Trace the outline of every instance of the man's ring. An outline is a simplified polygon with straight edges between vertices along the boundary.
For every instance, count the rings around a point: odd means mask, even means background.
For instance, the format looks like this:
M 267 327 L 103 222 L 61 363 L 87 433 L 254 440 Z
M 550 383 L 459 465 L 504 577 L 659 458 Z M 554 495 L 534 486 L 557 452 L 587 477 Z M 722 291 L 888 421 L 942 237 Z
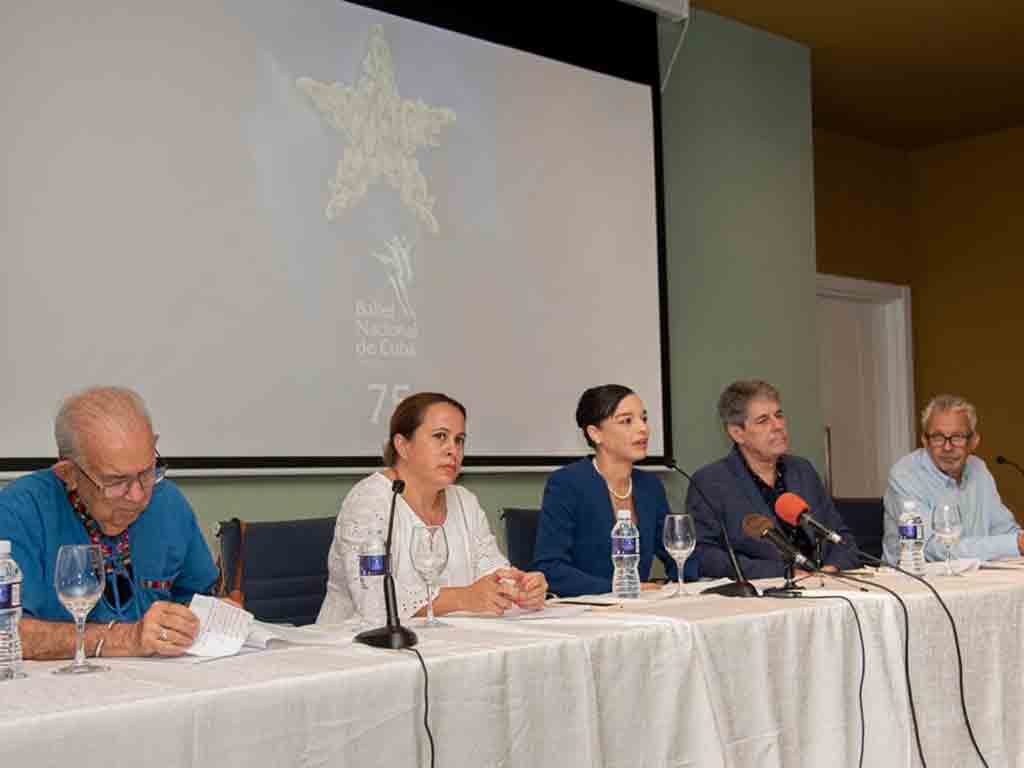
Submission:
M 165 627 L 160 627 L 159 640 L 166 642 L 168 638 L 167 632 Z

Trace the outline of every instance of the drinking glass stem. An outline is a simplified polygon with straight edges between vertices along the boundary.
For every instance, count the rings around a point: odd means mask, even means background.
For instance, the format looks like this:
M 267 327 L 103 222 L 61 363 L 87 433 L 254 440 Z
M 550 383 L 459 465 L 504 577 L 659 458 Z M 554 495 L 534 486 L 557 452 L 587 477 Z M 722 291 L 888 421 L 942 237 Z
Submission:
M 85 645 L 85 617 L 80 618 L 76 617 L 76 648 L 73 666 L 78 667 L 82 667 L 86 665 Z
M 434 616 L 432 604 L 432 581 L 427 581 L 427 624 L 434 624 Z
M 677 567 L 678 589 L 678 593 L 681 597 L 684 593 L 684 568 L 686 559 L 685 557 L 682 561 L 676 560 Z
M 948 543 L 946 546 L 946 570 L 947 576 L 952 576 L 953 572 L 951 564 L 951 547 Z

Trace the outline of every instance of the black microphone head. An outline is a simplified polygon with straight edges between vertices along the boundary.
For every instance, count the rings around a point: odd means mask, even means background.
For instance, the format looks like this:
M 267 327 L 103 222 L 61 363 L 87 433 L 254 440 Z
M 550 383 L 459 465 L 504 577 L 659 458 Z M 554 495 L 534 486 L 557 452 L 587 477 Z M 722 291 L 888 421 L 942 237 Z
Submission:
M 996 463 L 1001 464 L 1006 464 L 1007 460 L 1005 456 L 1001 455 L 997 455 L 995 458 Z
M 392 484 L 392 489 L 393 493 L 398 494 L 403 493 L 405 486 L 405 481 L 397 477 Z

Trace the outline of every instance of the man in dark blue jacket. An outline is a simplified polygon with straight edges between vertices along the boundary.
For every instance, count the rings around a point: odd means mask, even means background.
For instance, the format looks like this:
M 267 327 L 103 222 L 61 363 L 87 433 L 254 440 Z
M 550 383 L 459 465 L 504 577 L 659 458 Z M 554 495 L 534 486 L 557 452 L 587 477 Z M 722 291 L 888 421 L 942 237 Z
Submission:
M 782 493 L 791 492 L 803 498 L 816 518 L 843 537 L 843 544 L 824 543 L 820 558 L 830 571 L 856 567 L 859 563 L 852 534 L 839 516 L 814 467 L 805 459 L 788 454 L 789 437 L 778 391 L 765 381 L 734 381 L 719 397 L 718 409 L 723 426 L 733 442 L 733 449 L 727 456 L 696 471 L 687 495 L 686 506 L 695 517 L 701 576 L 734 577 L 732 567 L 723 541 L 720 519 L 726 526 L 744 576 L 749 579 L 783 576 L 785 563 L 773 545 L 764 539 L 756 539 L 743 534 L 742 523 L 747 514 L 756 513 L 770 517 L 793 544 L 812 561 L 816 558 L 815 538 L 802 527 L 789 525 L 775 515 L 775 501 Z M 710 508 L 693 485 L 699 486 L 715 508 Z

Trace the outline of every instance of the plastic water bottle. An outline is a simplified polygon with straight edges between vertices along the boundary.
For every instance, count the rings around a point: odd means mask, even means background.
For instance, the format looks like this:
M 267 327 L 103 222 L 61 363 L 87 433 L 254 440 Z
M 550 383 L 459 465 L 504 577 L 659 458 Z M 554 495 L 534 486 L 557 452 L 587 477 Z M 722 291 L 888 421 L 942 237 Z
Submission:
M 640 596 L 639 559 L 639 531 L 632 521 L 632 512 L 626 508 L 616 512 L 617 521 L 611 532 L 611 547 L 614 572 L 612 583 L 613 594 L 620 598 L 636 598 Z
M 899 519 L 899 528 L 900 548 L 899 567 L 907 572 L 921 576 L 925 575 L 924 540 L 924 524 L 918 501 L 907 499 L 901 502 L 902 510 Z
M 22 574 L 17 564 L 11 556 L 11 543 L 6 540 L 0 540 L 0 680 L 7 680 L 24 676 L 21 645 L 18 627 L 18 622 L 21 616 L 21 596 Z
M 364 591 L 361 614 L 364 622 L 374 626 L 382 626 L 385 620 L 384 579 L 386 546 L 381 531 L 375 530 L 370 533 L 360 550 L 359 563 L 360 584 Z

